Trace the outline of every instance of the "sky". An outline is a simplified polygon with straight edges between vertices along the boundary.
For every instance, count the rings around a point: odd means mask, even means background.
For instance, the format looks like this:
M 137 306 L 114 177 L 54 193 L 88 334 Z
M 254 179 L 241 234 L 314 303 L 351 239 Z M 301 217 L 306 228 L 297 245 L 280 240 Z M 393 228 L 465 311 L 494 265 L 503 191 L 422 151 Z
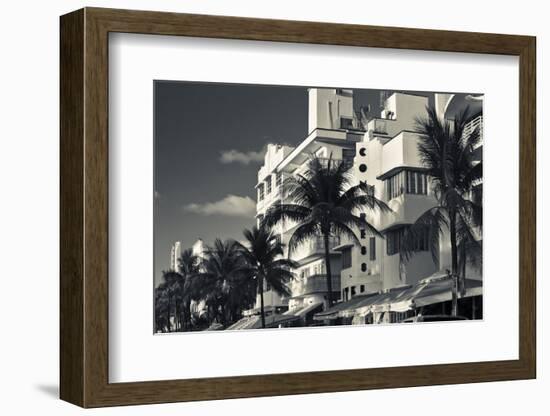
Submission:
M 263 163 L 263 150 L 268 143 L 298 145 L 307 135 L 308 87 L 297 87 L 167 81 L 154 81 L 154 177 L 155 189 L 154 238 L 155 286 L 160 282 L 162 271 L 169 269 L 170 249 L 174 241 L 181 241 L 183 248 L 190 248 L 199 237 L 208 245 L 216 238 L 242 240 L 242 229 L 254 226 L 257 171 Z M 379 106 L 379 90 L 356 90 L 354 92 L 354 107 L 370 104 L 374 110 Z

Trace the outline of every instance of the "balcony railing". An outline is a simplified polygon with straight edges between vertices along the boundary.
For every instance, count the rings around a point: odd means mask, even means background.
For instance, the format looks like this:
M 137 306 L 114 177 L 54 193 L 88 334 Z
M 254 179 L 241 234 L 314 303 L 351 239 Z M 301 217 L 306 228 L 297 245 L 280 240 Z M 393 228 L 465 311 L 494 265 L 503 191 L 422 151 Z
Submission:
M 482 145 L 483 139 L 483 119 L 482 115 L 479 115 L 468 122 L 464 127 L 463 132 L 463 136 L 465 137 L 469 137 L 477 128 L 478 132 L 478 133 L 481 138 L 481 140 L 476 144 L 475 148 L 479 147 Z
M 317 238 L 311 239 L 306 242 L 302 244 L 296 252 L 297 256 L 296 256 L 295 260 L 299 260 L 315 255 L 319 255 L 324 254 L 325 248 L 324 242 L 323 238 L 319 237 Z M 333 236 L 329 238 L 329 250 L 331 250 L 336 246 L 340 245 L 340 236 Z
M 368 126 L 368 131 L 373 130 L 371 131 L 375 134 L 386 134 L 388 133 L 387 124 L 387 120 L 383 119 L 373 119 L 369 121 Z
M 317 274 L 306 277 L 297 279 L 291 282 L 291 295 L 293 297 L 306 295 L 314 293 L 320 293 L 327 292 L 327 283 L 326 274 Z M 332 275 L 332 280 L 331 278 L 333 292 L 340 292 L 340 275 Z

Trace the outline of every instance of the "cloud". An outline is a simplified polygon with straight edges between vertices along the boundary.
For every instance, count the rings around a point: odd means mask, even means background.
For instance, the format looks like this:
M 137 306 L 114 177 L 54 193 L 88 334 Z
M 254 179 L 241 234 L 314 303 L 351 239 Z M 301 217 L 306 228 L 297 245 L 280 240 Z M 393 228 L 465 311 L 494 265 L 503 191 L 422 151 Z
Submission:
M 246 165 L 253 163 L 262 163 L 264 159 L 265 149 L 258 151 L 253 151 L 243 152 L 236 150 L 233 149 L 229 150 L 224 150 L 220 152 L 220 161 L 225 164 L 234 163 L 240 163 Z
M 254 200 L 249 197 L 242 197 L 230 194 L 220 200 L 215 202 L 199 203 L 192 203 L 184 206 L 184 211 L 207 216 L 216 215 L 253 218 L 256 212 L 256 204 Z

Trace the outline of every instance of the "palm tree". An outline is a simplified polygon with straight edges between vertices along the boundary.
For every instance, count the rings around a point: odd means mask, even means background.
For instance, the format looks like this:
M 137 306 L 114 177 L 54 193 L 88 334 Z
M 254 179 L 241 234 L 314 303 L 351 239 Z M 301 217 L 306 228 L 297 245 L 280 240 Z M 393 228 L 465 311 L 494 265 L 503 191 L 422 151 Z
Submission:
M 456 316 L 458 312 L 459 258 L 462 251 L 463 262 L 468 251 L 471 253 L 478 252 L 479 243 L 475 236 L 476 226 L 481 231 L 482 221 L 482 207 L 472 196 L 475 186 L 482 178 L 482 162 L 475 159 L 474 151 L 481 138 L 479 130 L 475 130 L 469 135 L 464 135 L 464 128 L 469 120 L 468 107 L 459 113 L 453 121 L 439 119 L 434 108 L 429 106 L 427 118 L 417 120 L 416 132 L 419 136 L 418 151 L 422 163 L 430 180 L 431 189 L 437 201 L 437 205 L 423 213 L 405 232 L 401 244 L 401 258 L 407 262 L 413 254 L 419 237 L 428 230 L 429 247 L 434 261 L 437 265 L 439 257 L 439 240 L 445 229 L 449 230 L 451 249 L 451 274 L 453 278 L 452 297 L 452 314 Z
M 262 328 L 265 328 L 264 291 L 264 282 L 267 282 L 272 288 L 276 292 L 280 295 L 289 296 L 290 292 L 287 284 L 294 276 L 292 269 L 298 266 L 294 261 L 282 258 L 284 246 L 268 228 L 255 226 L 251 229 L 245 229 L 243 233 L 247 243 L 247 246 L 237 243 L 249 267 L 249 277 L 253 278 L 255 285 L 255 292 L 259 293 L 260 297 L 261 320 Z
M 197 300 L 198 295 L 196 287 L 196 278 L 199 271 L 199 258 L 193 254 L 192 249 L 187 249 L 183 251 L 178 260 L 178 267 L 181 278 L 179 287 L 181 291 L 180 296 L 182 306 L 180 310 L 181 316 L 181 322 L 185 330 L 191 325 L 191 305 L 193 300 Z
M 154 292 L 155 302 L 155 323 L 156 331 L 166 332 L 164 330 L 169 330 L 170 316 L 169 291 L 166 282 L 163 282 L 156 287 Z
M 180 292 L 180 287 L 181 275 L 174 271 L 162 271 L 162 277 L 161 290 L 158 295 L 159 301 L 167 302 L 164 311 L 166 314 L 167 327 L 169 333 L 172 329 L 170 318 L 172 315 L 172 310 L 174 310 L 174 329 L 177 329 L 178 321 L 178 300 L 177 298 Z
M 376 228 L 363 218 L 355 214 L 359 211 L 365 209 L 371 210 L 390 211 L 386 204 L 374 197 L 366 183 L 351 186 L 348 164 L 333 160 L 332 153 L 328 159 L 311 158 L 305 173 L 290 177 L 285 180 L 284 186 L 288 193 L 289 202 L 276 205 L 269 209 L 264 219 L 264 225 L 271 227 L 283 220 L 289 220 L 298 224 L 291 237 L 288 245 L 291 252 L 304 242 L 319 235 L 323 236 L 325 264 L 326 270 L 327 298 L 328 308 L 333 304 L 330 257 L 330 235 L 344 235 L 359 243 L 353 229 L 358 228 L 366 229 L 369 233 L 382 237 Z
M 207 254 L 202 271 L 196 277 L 201 280 L 198 285 L 199 297 L 205 301 L 212 319 L 217 321 L 225 326 L 234 319 L 239 306 L 246 301 L 251 302 L 250 290 L 247 291 L 246 276 L 248 268 L 235 241 L 230 240 L 224 241 L 216 239 L 213 246 L 207 249 Z

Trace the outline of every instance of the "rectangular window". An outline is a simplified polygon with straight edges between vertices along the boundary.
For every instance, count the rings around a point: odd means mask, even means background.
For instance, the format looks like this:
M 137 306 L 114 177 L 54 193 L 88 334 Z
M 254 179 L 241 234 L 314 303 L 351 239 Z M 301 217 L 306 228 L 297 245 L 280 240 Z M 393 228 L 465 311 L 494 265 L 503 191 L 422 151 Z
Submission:
M 370 252 L 369 250 L 370 257 L 369 257 L 371 261 L 376 260 L 376 238 L 374 237 L 370 237 L 370 241 L 369 246 Z
M 357 287 L 353 286 L 351 288 L 351 296 L 354 297 L 352 296 L 356 295 L 356 288 Z
M 365 290 L 365 285 L 360 285 L 360 293 L 363 293 Z
M 350 247 L 342 250 L 342 269 L 345 269 L 351 267 L 352 263 L 352 248 Z
M 267 187 L 266 194 L 270 194 L 272 190 L 272 178 L 270 174 L 266 179 L 266 185 Z
M 342 149 L 342 162 L 347 168 L 351 168 L 356 153 L 356 149 Z
M 388 201 L 405 193 L 410 194 L 416 194 L 427 195 L 427 175 L 422 172 L 418 172 L 405 169 L 398 173 L 397 173 L 390 177 L 385 179 L 386 197 Z
M 282 184 L 282 172 L 277 172 L 276 175 L 276 179 L 275 183 L 277 187 L 280 187 Z
M 393 255 L 399 253 L 405 231 L 405 227 L 390 231 L 386 234 L 387 250 L 387 255 Z M 412 241 L 412 248 L 414 252 L 429 251 L 429 228 L 427 227 L 417 232 Z
M 387 249 L 387 255 L 391 256 L 397 254 L 400 250 L 403 233 L 403 227 L 398 229 L 389 231 L 386 235 Z
M 416 172 L 410 172 L 410 171 L 406 173 L 408 173 L 409 181 L 409 186 L 408 193 L 411 194 L 416 194 Z
M 429 249 L 429 229 L 430 228 L 426 227 L 419 232 L 415 235 L 414 244 L 414 251 L 428 251 Z
M 263 183 L 259 185 L 258 190 L 258 199 L 259 201 L 263 201 L 264 197 L 264 185 Z

